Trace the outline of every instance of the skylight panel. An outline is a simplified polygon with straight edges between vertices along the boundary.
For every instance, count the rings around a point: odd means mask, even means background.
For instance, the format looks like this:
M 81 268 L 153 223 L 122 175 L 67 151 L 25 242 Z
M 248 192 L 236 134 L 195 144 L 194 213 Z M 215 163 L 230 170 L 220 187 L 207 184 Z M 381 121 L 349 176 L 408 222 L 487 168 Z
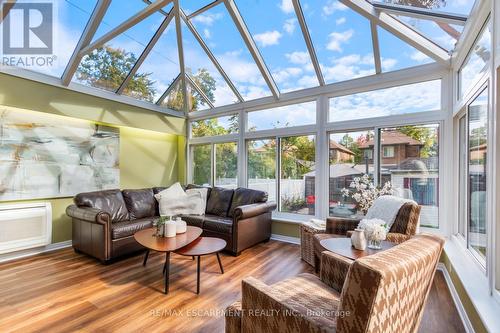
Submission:
M 323 73 L 326 83 L 332 83 L 375 74 L 371 31 L 369 21 L 341 3 L 336 0 L 323 1 L 320 7 L 316 2 L 303 0 L 301 3 L 305 17 Z
M 270 91 L 233 21 L 223 4 L 221 4 L 201 14 L 194 17 L 191 21 L 200 33 L 204 41 L 210 48 L 219 62 L 242 96 L 246 100 L 250 100 L 271 95 Z
M 3 61 L 3 65 L 14 66 L 58 77 L 61 77 L 77 43 L 85 27 L 96 4 L 96 0 L 68 0 L 53 2 L 53 10 L 52 31 L 53 49 L 51 54 L 36 55 L 16 54 L 8 55 L 9 61 Z M 12 14 L 24 3 L 21 1 L 17 1 L 9 13 L 9 19 L 16 19 Z M 7 20 L 3 19 L 2 24 Z
M 104 45 L 94 50 L 89 54 L 83 57 L 72 80 L 83 84 L 115 92 L 121 85 L 150 40 L 164 19 L 164 15 L 156 12 L 111 40 Z M 133 96 L 139 99 L 153 102 L 157 93 L 154 88 L 154 83 L 150 73 L 144 72 L 138 72 L 137 76 L 129 86 L 135 86 Z M 113 1 L 100 27 L 105 23 L 112 22 L 110 30 L 121 24 L 123 20 L 115 18 L 112 13 L 115 12 L 124 12 L 123 8 L 117 8 L 113 11 L 113 3 L 117 6 L 116 1 Z M 126 5 L 128 17 L 139 11 L 146 6 L 137 1 L 127 1 L 127 4 L 132 3 L 136 5 Z M 107 16 L 109 21 L 105 21 Z
M 463 30 L 463 26 L 455 25 L 447 23 L 421 19 L 411 17 L 396 15 L 392 16 L 408 25 L 443 48 L 449 51 L 453 50 Z
M 236 0 L 237 5 L 273 77 L 281 92 L 285 92 L 318 86 L 319 83 L 306 46 L 292 3 L 286 4 L 281 0 L 262 1 L 258 0 Z
M 154 96 L 153 100 L 156 102 L 172 83 L 180 72 L 180 67 L 178 57 L 177 41 L 175 25 L 175 21 L 172 19 L 166 29 L 158 40 L 137 71 L 138 75 L 148 74 L 148 78 L 152 81 L 152 88 L 154 91 Z M 141 99 L 145 99 L 143 95 L 137 92 L 137 89 L 134 89 L 133 85 L 128 85 L 123 94 Z
M 160 107 L 161 106 L 174 110 L 179 111 L 184 111 L 184 96 L 182 87 L 181 80 L 178 80 L 177 82 L 172 88 L 169 94 L 165 97 L 163 99 L 160 103 Z
M 187 73 L 208 98 L 214 106 L 219 106 L 231 104 L 239 101 L 205 52 L 188 27 L 182 21 L 182 34 L 184 54 L 184 59 Z M 201 96 L 193 89 L 193 102 L 189 111 L 194 111 L 208 109 L 209 105 L 202 96 Z
M 381 27 L 377 27 L 380 47 L 381 57 L 382 73 L 425 64 L 433 62 L 433 59 L 401 40 Z
M 179 2 L 181 7 L 187 15 L 188 15 L 200 9 L 213 2 L 215 0 L 180 0 Z
M 371 3 L 380 3 L 400 5 L 408 7 L 413 7 L 421 9 L 428 9 L 432 11 L 436 11 L 452 13 L 456 14 L 469 15 L 475 1 L 473 0 L 415 0 L 411 1 L 405 0 L 385 0 L 377 1 L 375 0 Z

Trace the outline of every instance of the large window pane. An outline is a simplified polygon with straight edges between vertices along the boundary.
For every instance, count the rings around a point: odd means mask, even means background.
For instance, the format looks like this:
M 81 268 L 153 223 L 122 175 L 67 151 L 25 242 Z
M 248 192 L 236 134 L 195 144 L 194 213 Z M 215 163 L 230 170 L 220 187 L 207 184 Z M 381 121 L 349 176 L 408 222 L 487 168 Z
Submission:
M 308 103 L 303 103 L 291 105 L 264 110 L 251 112 L 248 113 L 248 131 L 254 131 L 296 126 L 314 124 L 316 123 L 316 102 L 306 102 Z
M 382 154 L 381 159 L 381 184 L 390 181 L 395 191 L 395 195 L 414 200 L 421 206 L 420 221 L 421 226 L 439 228 L 439 124 L 414 126 L 414 125 L 393 128 L 381 129 L 381 151 L 385 151 L 390 148 L 393 154 L 386 155 Z
M 459 73 L 460 96 L 464 96 L 475 82 L 487 71 L 491 56 L 491 24 L 488 22 L 485 27 L 478 40 L 471 50 Z
M 264 191 L 268 193 L 269 201 L 276 201 L 276 141 L 273 139 L 263 139 L 261 140 L 253 140 L 247 142 L 247 158 L 248 164 L 247 168 L 248 188 Z
M 468 107 L 468 177 L 469 181 L 468 186 L 468 202 L 469 212 L 468 216 L 469 220 L 468 227 L 468 242 L 469 246 L 480 259 L 484 261 L 486 257 L 487 241 L 486 213 L 487 209 L 486 199 L 487 176 L 486 167 L 488 142 L 487 141 L 487 134 L 488 118 L 487 114 L 488 106 L 488 98 L 487 89 Z
M 238 115 L 234 115 L 232 116 L 206 119 L 192 122 L 191 125 L 192 136 L 195 137 L 212 136 L 225 135 L 239 132 L 238 131 Z
M 211 144 L 205 145 L 198 145 L 192 146 L 192 183 L 199 185 L 211 185 Z
M 296 136 L 294 137 L 288 137 L 280 139 L 280 184 L 279 188 L 280 192 L 280 211 L 284 212 L 308 215 L 314 215 L 315 211 L 315 190 L 314 173 L 310 173 L 315 169 L 315 136 Z
M 329 121 L 333 122 L 377 117 L 421 112 L 439 110 L 441 109 L 441 80 L 435 80 L 426 82 L 419 83 L 384 89 L 351 95 L 332 98 L 330 100 Z
M 343 197 L 341 192 L 343 188 L 349 189 L 350 184 L 355 177 L 360 177 L 364 174 L 369 174 L 373 179 L 373 146 L 374 130 L 367 131 L 332 133 L 329 137 L 329 215 L 340 217 L 355 217 L 360 214 L 358 211 L 356 202 L 350 197 Z M 370 145 L 366 144 L 369 142 L 373 143 Z
M 237 143 L 231 142 L 227 143 L 215 144 L 215 154 L 216 152 L 215 160 L 215 185 L 218 186 L 228 188 L 237 188 L 237 155 L 238 157 Z

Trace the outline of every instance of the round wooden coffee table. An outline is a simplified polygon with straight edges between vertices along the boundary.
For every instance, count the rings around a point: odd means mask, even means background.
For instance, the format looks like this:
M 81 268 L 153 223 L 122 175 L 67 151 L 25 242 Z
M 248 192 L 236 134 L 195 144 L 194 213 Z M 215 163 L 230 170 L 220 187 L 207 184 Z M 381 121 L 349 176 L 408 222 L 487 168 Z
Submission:
M 386 241 L 382 241 L 381 245 L 382 249 L 377 250 L 368 248 L 362 251 L 354 248 L 351 243 L 351 239 L 349 238 L 335 237 L 337 238 L 332 238 L 321 240 L 320 243 L 322 247 L 329 251 L 348 258 L 354 260 L 386 250 L 393 247 L 398 244 Z
M 146 265 L 150 250 L 153 250 L 159 252 L 165 252 L 166 254 L 165 264 L 163 269 L 165 277 L 165 294 L 168 294 L 169 288 L 169 275 L 170 253 L 187 245 L 199 238 L 202 233 L 202 228 L 191 226 L 187 226 L 187 231 L 184 233 L 178 234 L 174 237 L 155 237 L 156 228 L 150 228 L 139 231 L 134 234 L 134 237 L 136 241 L 147 249 L 142 266 Z
M 200 292 L 200 260 L 201 256 L 213 254 L 215 253 L 218 261 L 221 272 L 221 274 L 225 274 L 224 273 L 223 267 L 220 259 L 219 252 L 223 250 L 226 246 L 226 241 L 222 239 L 210 237 L 201 237 L 188 245 L 178 250 L 174 251 L 174 253 L 185 256 L 197 257 L 197 294 L 201 293 Z

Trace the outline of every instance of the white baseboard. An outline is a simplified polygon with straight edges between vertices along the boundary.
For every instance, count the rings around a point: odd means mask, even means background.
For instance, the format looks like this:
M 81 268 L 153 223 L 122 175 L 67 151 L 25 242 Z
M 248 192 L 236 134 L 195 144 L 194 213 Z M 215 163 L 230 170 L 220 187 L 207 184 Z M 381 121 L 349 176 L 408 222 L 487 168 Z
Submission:
M 11 253 L 0 255 L 0 263 L 19 259 L 39 254 L 43 253 L 57 250 L 69 247 L 72 245 L 72 240 L 62 241 L 64 242 L 55 243 L 44 246 L 31 249 L 23 250 Z
M 474 331 L 473 327 L 464 308 L 459 296 L 452 281 L 448 271 L 446 267 L 443 263 L 439 263 L 437 269 L 443 273 L 445 280 L 450 291 L 451 295 L 456 307 L 465 329 L 469 333 L 473 333 Z
M 288 243 L 296 244 L 300 245 L 300 238 L 296 237 L 287 236 L 278 234 L 272 234 L 271 237 L 272 240 L 275 240 Z

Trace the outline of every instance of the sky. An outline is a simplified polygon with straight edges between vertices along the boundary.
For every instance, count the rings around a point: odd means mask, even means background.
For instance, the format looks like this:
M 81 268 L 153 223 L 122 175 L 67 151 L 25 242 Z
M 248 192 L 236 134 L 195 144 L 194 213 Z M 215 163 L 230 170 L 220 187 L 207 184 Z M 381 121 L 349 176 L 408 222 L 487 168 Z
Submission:
M 318 82 L 292 5 L 291 0 L 235 0 L 238 7 L 280 91 L 285 92 L 317 86 Z M 375 72 L 369 21 L 336 0 L 301 0 L 302 8 L 326 82 L 331 83 L 374 74 Z M 194 18 L 193 23 L 245 100 L 272 95 L 225 7 L 222 3 Z M 33 69 L 60 77 L 97 0 L 54 0 L 56 4 L 55 38 L 56 67 Z M 150 74 L 155 83 L 157 99 L 180 72 L 175 28 L 173 20 L 139 70 Z M 383 72 L 429 63 L 431 59 L 383 29 L 378 28 Z M 184 23 L 182 31 L 186 66 L 194 73 L 200 68 L 206 68 L 216 80 L 215 107 L 236 102 L 236 98 Z M 148 18 L 109 42 L 110 46 L 122 48 L 138 57 L 165 17 L 162 13 L 155 13 Z M 113 0 L 94 39 L 98 38 L 146 6 L 142 0 Z M 448 36 L 433 22 L 401 18 L 447 49 L 453 48 L 454 40 Z M 439 10 L 465 14 L 471 9 L 473 0 L 448 0 L 445 7 Z M 181 8 L 188 14 L 211 2 L 210 0 L 180 0 Z M 314 113 L 301 111 L 301 106 L 293 112 L 284 112 L 277 117 L 283 122 L 292 122 L 297 114 L 304 113 L 309 118 L 314 118 Z M 412 100 L 423 101 L 431 97 L 429 89 L 413 90 Z M 252 117 L 259 127 L 266 127 L 271 122 L 267 119 L 261 121 L 256 117 Z M 168 5 L 164 11 L 169 11 L 172 5 Z

